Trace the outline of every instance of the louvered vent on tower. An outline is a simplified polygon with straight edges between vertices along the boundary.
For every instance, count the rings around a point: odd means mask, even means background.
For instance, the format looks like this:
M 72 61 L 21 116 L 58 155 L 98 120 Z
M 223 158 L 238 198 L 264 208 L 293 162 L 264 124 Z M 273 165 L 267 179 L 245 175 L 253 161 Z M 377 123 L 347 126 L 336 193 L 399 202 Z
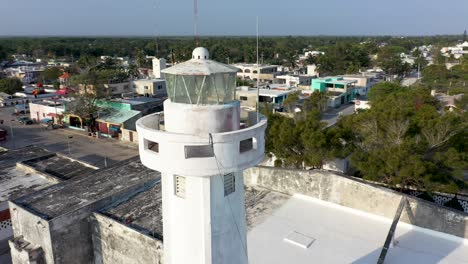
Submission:
M 186 182 L 186 178 L 182 176 L 175 176 L 175 180 L 174 178 L 175 184 L 175 195 L 182 198 L 185 198 L 186 192 L 185 193 Z
M 229 173 L 224 175 L 224 196 L 226 196 L 234 192 L 235 192 L 235 176 L 233 173 Z

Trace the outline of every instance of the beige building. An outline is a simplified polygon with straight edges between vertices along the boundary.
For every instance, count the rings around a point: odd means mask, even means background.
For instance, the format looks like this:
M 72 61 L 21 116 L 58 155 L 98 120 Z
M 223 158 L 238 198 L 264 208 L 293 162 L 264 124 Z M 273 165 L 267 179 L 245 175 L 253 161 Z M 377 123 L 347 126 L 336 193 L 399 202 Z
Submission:
M 271 103 L 276 106 L 280 106 L 284 99 L 286 99 L 289 94 L 298 90 L 285 90 L 263 89 L 258 90 L 259 102 L 262 103 Z M 240 101 L 241 106 L 247 107 L 256 108 L 257 102 L 257 88 L 251 88 L 244 86 L 237 88 L 236 93 L 236 99 Z
M 268 65 L 246 64 L 234 64 L 233 66 L 240 69 L 237 73 L 237 77 L 246 80 L 250 80 L 257 81 L 258 78 L 260 82 L 273 83 L 274 79 L 283 73 L 278 70 L 278 65 Z
M 377 83 L 375 79 L 371 76 L 365 75 L 361 75 L 358 74 L 354 75 L 344 75 L 343 78 L 344 80 L 355 81 L 357 82 L 354 85 L 355 89 L 355 93 L 361 95 L 367 95 L 367 94 L 371 87 Z
M 133 81 L 133 90 L 135 93 L 149 97 L 154 97 L 165 96 L 167 95 L 166 86 L 166 81 L 163 79 L 140 79 L 142 80 L 137 80 Z

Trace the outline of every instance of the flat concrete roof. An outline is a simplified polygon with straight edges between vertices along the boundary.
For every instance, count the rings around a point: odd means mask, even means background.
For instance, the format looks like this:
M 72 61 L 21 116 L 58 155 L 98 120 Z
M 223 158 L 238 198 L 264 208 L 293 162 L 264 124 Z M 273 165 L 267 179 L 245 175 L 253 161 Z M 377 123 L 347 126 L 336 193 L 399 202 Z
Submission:
M 248 242 L 249 262 L 254 263 L 294 263 L 301 264 L 317 262 L 324 263 L 376 263 L 390 227 L 392 220 L 301 195 L 295 195 L 286 199 L 282 205 L 268 214 L 267 218 L 248 232 Z M 398 244 L 389 249 L 385 263 L 409 263 L 467 263 L 468 255 L 468 240 L 399 222 L 397 227 L 395 238 Z M 309 247 L 303 246 L 312 243 Z
M 133 105 L 138 105 L 148 103 L 156 102 L 160 102 L 164 101 L 160 98 L 142 97 L 136 97 L 138 98 L 124 99 L 118 100 L 117 102 L 127 103 Z
M 46 219 L 51 219 L 66 213 L 77 210 L 79 208 L 110 197 L 119 193 L 127 187 L 146 183 L 147 181 L 157 179 L 161 173 L 148 169 L 142 165 L 138 156 L 130 159 L 123 161 L 109 168 L 97 170 L 86 177 L 78 177 L 25 197 L 14 202 L 25 207 Z
M 245 187 L 245 201 L 248 231 L 248 251 L 250 263 L 281 264 L 285 263 L 306 264 L 315 262 L 326 263 L 376 263 L 390 227 L 392 220 L 302 195 L 291 196 L 259 187 Z M 397 228 L 395 237 L 397 244 L 389 249 L 385 263 L 456 263 L 465 263 L 468 258 L 468 240 L 399 222 Z M 107 209 L 101 213 L 141 232 L 163 241 L 162 209 L 160 184 L 156 183 L 147 189 L 113 207 Z
M 3 165 L 0 169 L 0 203 L 10 200 L 13 200 L 32 193 L 55 184 L 55 182 L 50 181 L 38 173 L 34 173 L 28 172 L 19 168 L 15 166 L 3 167 Z
M 68 180 L 75 177 L 80 176 L 85 176 L 98 169 L 87 164 L 56 154 L 48 155 L 24 161 L 22 163 L 33 168 L 34 170 L 48 174 L 53 176 L 62 180 Z
M 23 161 L 29 159 L 31 159 L 46 155 L 52 153 L 45 149 L 35 146 L 27 146 L 25 147 L 12 150 L 8 150 L 4 151 L 0 150 L 0 168 L 4 168 L 10 166 L 15 166 L 17 162 Z
M 284 90 L 264 89 L 260 89 L 259 94 L 260 96 L 264 96 L 275 97 L 284 95 L 295 91 L 297 90 Z M 252 94 L 256 95 L 257 93 L 257 89 L 255 88 L 249 88 L 249 90 L 242 90 L 241 88 L 237 88 L 236 93 L 240 95 L 243 94 Z
M 143 233 L 154 237 L 163 241 L 162 205 L 161 184 L 157 182 L 141 192 L 123 201 L 100 212 L 101 213 Z M 290 196 L 275 192 L 261 188 L 246 187 L 245 192 L 245 201 L 247 213 L 247 219 L 248 227 L 251 228 L 264 218 L 275 209 L 277 204 Z

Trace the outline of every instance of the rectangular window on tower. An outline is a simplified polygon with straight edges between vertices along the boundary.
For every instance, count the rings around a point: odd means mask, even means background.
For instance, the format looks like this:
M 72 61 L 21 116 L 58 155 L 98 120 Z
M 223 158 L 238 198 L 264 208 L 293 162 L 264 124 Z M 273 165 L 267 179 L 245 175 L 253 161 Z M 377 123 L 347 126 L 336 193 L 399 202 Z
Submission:
M 185 190 L 186 183 L 186 179 L 185 177 L 176 175 L 174 178 L 174 191 L 175 195 L 181 198 L 185 198 L 186 193 Z
M 235 192 L 235 174 L 233 173 L 228 173 L 230 174 L 225 174 L 223 179 L 224 181 L 224 196 L 228 196 L 230 194 Z

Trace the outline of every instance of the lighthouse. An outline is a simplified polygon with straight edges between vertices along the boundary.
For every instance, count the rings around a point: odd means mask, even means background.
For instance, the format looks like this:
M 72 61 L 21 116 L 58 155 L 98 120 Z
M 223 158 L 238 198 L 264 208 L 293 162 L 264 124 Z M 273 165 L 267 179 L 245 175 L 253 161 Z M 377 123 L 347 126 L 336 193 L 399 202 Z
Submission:
M 263 116 L 259 118 L 253 117 L 246 121 L 247 126 L 240 126 L 241 114 L 240 103 L 235 100 L 237 68 L 211 60 L 207 49 L 199 47 L 193 51 L 191 60 L 162 70 L 167 83 L 168 98 L 164 103 L 164 112 L 146 116 L 137 121 L 137 129 L 139 137 L 139 152 L 142 163 L 151 169 L 161 172 L 163 224 L 164 263 L 169 264 L 221 264 L 243 264 L 248 262 L 246 235 L 247 231 L 244 199 L 243 170 L 256 165 L 264 159 L 264 137 L 267 121 Z

